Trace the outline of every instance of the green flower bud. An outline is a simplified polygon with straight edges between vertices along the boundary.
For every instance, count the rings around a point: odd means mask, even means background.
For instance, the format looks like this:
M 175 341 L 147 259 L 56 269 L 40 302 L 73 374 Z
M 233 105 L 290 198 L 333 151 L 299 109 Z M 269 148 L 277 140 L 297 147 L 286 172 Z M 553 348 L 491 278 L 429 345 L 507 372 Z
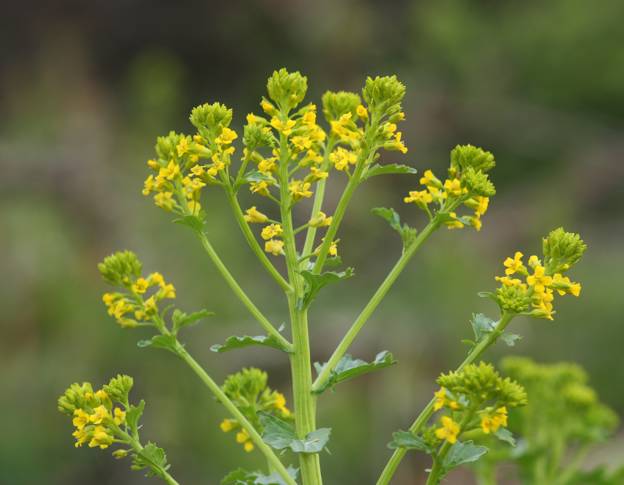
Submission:
M 258 123 L 254 123 L 245 125 L 244 129 L 243 142 L 250 151 L 260 147 L 273 146 L 274 144 L 274 138 L 270 129 Z
M 159 158 L 167 162 L 178 158 L 177 151 L 177 147 L 179 143 L 185 136 L 181 134 L 177 134 L 175 131 L 170 131 L 168 135 L 158 137 L 156 145 L 155 150 Z
M 491 402 L 512 407 L 527 405 L 527 394 L 522 386 L 509 378 L 502 378 L 492 365 L 482 362 L 477 365 L 473 364 L 466 366 L 462 371 L 454 371 L 440 376 L 437 381 L 439 385 L 455 394 L 462 394 L 473 404 Z
M 528 310 L 531 302 L 531 298 L 528 294 L 526 287 L 520 286 L 504 286 L 499 287 L 496 291 L 496 300 L 503 311 L 514 313 L 522 313 Z
M 343 115 L 346 114 L 351 113 L 354 119 L 355 119 L 357 107 L 362 103 L 359 95 L 355 93 L 343 91 L 336 92 L 328 91 L 323 94 L 322 99 L 323 112 L 327 121 L 329 122 L 337 120 Z
M 76 383 L 72 384 L 58 400 L 57 402 L 59 411 L 64 414 L 72 416 L 76 409 L 82 409 L 87 402 L 86 394 L 93 395 L 93 389 L 90 383 L 86 382 L 81 384 Z
M 110 284 L 120 286 L 127 286 L 133 280 L 139 277 L 141 273 L 142 264 L 134 253 L 130 251 L 124 251 L 115 253 L 105 258 L 104 261 L 98 264 L 98 268 L 104 280 Z
M 567 270 L 579 261 L 587 247 L 579 235 L 575 233 L 565 232 L 563 228 L 559 228 L 552 231 L 548 236 L 543 239 L 543 246 L 544 262 L 547 269 L 551 273 L 562 272 Z
M 111 379 L 108 384 L 103 386 L 103 390 L 108 394 L 111 399 L 121 403 L 127 403 L 129 393 L 133 386 L 133 378 L 126 375 L 117 375 L 116 377 Z
M 469 189 L 472 195 L 478 195 L 486 197 L 493 197 L 496 193 L 496 189 L 486 173 L 476 170 L 472 167 L 468 167 L 466 170 L 462 171 L 461 178 L 462 185 Z
M 495 166 L 495 160 L 493 154 L 480 148 L 469 145 L 457 145 L 451 152 L 451 168 L 462 171 L 470 167 L 477 171 L 487 172 Z
M 267 89 L 270 99 L 274 101 L 282 109 L 288 112 L 302 102 L 307 91 L 307 78 L 303 76 L 297 71 L 293 73 L 289 73 L 284 67 L 278 71 L 274 71 L 272 75 L 267 82 Z
M 207 103 L 193 108 L 189 117 L 190 121 L 198 130 L 200 134 L 206 138 L 211 139 L 219 135 L 222 129 L 229 126 L 232 120 L 233 114 L 233 110 L 220 103 L 216 102 L 211 104 Z
M 268 377 L 266 372 L 256 368 L 245 368 L 235 374 L 228 376 L 222 387 L 226 395 L 236 403 L 254 403 L 261 392 L 265 390 L 267 386 Z
M 372 78 L 368 77 L 362 92 L 363 98 L 368 105 L 371 111 L 376 111 L 379 117 L 392 116 L 401 111 L 401 102 L 405 94 L 405 85 L 400 82 L 395 75 Z

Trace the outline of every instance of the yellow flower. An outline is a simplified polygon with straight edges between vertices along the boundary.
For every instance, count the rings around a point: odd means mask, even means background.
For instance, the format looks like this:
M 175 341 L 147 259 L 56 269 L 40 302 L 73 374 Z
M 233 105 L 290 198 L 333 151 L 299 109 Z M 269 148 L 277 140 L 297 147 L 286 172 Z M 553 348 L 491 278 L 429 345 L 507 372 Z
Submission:
M 368 112 L 366 108 L 362 105 L 360 103 L 356 109 L 356 113 L 358 116 L 359 117 L 364 120 L 368 118 Z
M 112 293 L 104 293 L 102 297 L 102 301 L 104 302 L 107 307 L 109 307 L 115 302 L 118 297 L 119 299 L 119 295 Z
M 436 411 L 440 409 L 445 406 L 446 400 L 446 390 L 443 388 L 442 388 L 434 393 L 435 400 L 433 408 L 435 412 Z
M 172 299 L 176 298 L 176 292 L 175 288 L 173 284 L 167 284 L 163 286 L 162 286 L 161 290 L 158 293 L 159 298 L 165 298 Z
M 101 449 L 106 449 L 113 441 L 113 437 L 107 433 L 106 427 L 101 426 L 96 426 L 93 432 L 91 441 L 89 442 L 88 446 L 92 448 L 94 447 L 98 447 Z
M 421 191 L 410 191 L 408 196 L 404 197 L 404 203 L 414 203 L 419 206 L 424 208 L 434 200 L 432 196 L 426 189 Z
M 308 149 L 311 148 L 312 144 L 312 140 L 307 136 L 293 136 L 291 140 L 292 143 L 298 151 L 303 151 Z
M 153 272 L 155 273 L 151 273 L 148 277 L 150 284 L 157 285 L 161 286 L 161 287 L 165 285 L 165 281 L 163 275 L 158 272 Z
M 247 431 L 248 430 L 242 429 L 236 435 L 236 441 L 241 444 L 245 442 L 249 439 L 249 435 Z
M 310 176 L 315 180 L 322 180 L 327 178 L 329 174 L 328 172 L 320 169 L 314 166 L 310 167 Z
M 330 154 L 329 159 L 334 165 L 337 170 L 344 171 L 351 165 L 355 165 L 357 162 L 357 157 L 355 153 L 346 149 L 339 147 Z
M 534 274 L 527 277 L 527 283 L 534 288 L 536 292 L 540 293 L 544 292 L 545 287 L 552 285 L 552 277 L 545 275 L 545 268 L 538 263 L 534 268 Z
M 126 416 L 126 411 L 123 410 L 119 408 L 115 408 L 114 411 L 114 420 L 113 418 L 114 423 L 118 426 L 125 422 Z
M 73 432 L 72 435 L 76 440 L 75 447 L 81 447 L 88 439 L 88 435 L 89 437 L 87 430 L 83 428 L 80 428 Z
M 237 427 L 237 421 L 232 419 L 224 419 L 220 424 L 220 429 L 224 432 L 226 433 L 231 431 Z
M 254 447 L 253 443 L 250 441 L 246 441 L 243 446 L 245 451 L 249 453 L 249 452 L 253 451 Z
M 276 160 L 278 160 L 274 157 L 273 157 L 261 160 L 258 164 L 258 170 L 264 174 L 268 174 L 275 171 L 277 168 Z
M 94 409 L 94 413 L 89 416 L 89 421 L 94 424 L 100 424 L 106 419 L 111 416 L 105 406 L 101 405 Z
M 511 287 L 514 286 L 522 287 L 526 287 L 527 286 L 523 284 L 521 280 L 515 278 L 511 278 L 508 276 L 505 276 L 501 277 L 495 277 L 495 281 L 496 280 L 500 282 L 505 286 Z
M 328 217 L 323 211 L 319 211 L 316 216 L 312 217 L 309 222 L 310 226 L 315 227 L 325 227 L 330 225 L 333 219 L 332 215 Z
M 450 212 L 449 215 L 451 219 L 450 221 L 446 221 L 445 223 L 449 229 L 460 229 L 464 227 L 464 225 L 460 220 L 459 221 L 455 212 Z
M 284 253 L 283 249 L 284 245 L 284 242 L 280 240 L 272 239 L 265 242 L 265 251 L 275 256 L 276 256 L 280 255 Z
M 132 286 L 132 291 L 139 294 L 142 294 L 146 292 L 149 286 L 149 284 L 147 280 L 141 277 L 136 280 L 136 281 Z
M 384 146 L 385 149 L 399 151 L 404 154 L 408 152 L 408 148 L 404 144 L 402 140 L 402 132 L 397 132 L 394 136 L 393 140 L 386 143 Z M 397 125 L 392 125 L 395 127 Z
M 460 428 L 459 424 L 454 421 L 451 417 L 447 416 L 442 416 L 440 421 L 441 423 L 441 427 L 436 429 L 435 434 L 438 439 L 442 439 L 447 441 L 451 444 L 456 443 Z
M 522 261 L 523 253 L 517 251 L 512 259 L 511 257 L 506 258 L 503 264 L 506 268 L 505 273 L 507 276 L 512 275 L 518 272 L 524 274 L 526 273 L 526 269 Z
M 169 180 L 173 180 L 176 176 L 180 174 L 180 169 L 178 165 L 174 161 L 170 161 L 166 167 L 161 168 L 159 173 L 159 177 Z
M 82 430 L 90 422 L 89 415 L 82 409 L 75 409 L 73 415 L 72 423 L 78 430 Z
M 189 141 L 186 137 L 182 137 L 180 141 L 177 146 L 177 153 L 179 157 L 181 157 L 189 151 Z
M 244 220 L 249 223 L 263 223 L 268 221 L 268 217 L 264 214 L 256 209 L 256 206 L 252 206 L 251 208 L 247 209 L 244 216 Z
M 338 241 L 336 240 L 337 241 L 332 241 L 330 245 L 328 250 L 328 254 L 333 257 L 339 256 L 338 255 Z
M 150 194 L 155 188 L 154 178 L 153 175 L 149 175 L 144 182 L 144 187 L 142 191 L 142 194 L 146 196 Z
M 162 192 L 154 195 L 154 201 L 157 206 L 169 211 L 173 210 L 174 206 L 173 193 L 171 192 Z
M 296 123 L 294 120 L 289 119 L 285 122 L 281 121 L 278 117 L 273 117 L 270 122 L 271 126 L 281 133 L 287 136 L 291 133 Z
M 147 161 L 147 163 L 148 167 L 154 170 L 158 170 L 160 168 L 160 164 L 155 160 L 151 159 Z
M 475 196 L 475 198 L 478 204 L 477 208 L 475 210 L 475 214 L 479 216 L 484 215 L 486 212 L 488 208 L 489 204 L 489 199 L 488 197 L 480 196 Z
M 257 123 L 259 120 L 259 118 L 255 115 L 252 113 L 248 113 L 246 117 L 247 122 L 251 125 Z
M 283 416 L 288 416 L 291 414 L 289 409 L 286 406 L 286 399 L 284 395 L 278 392 L 277 392 L 275 396 L 276 400 L 275 399 L 274 407 L 281 412 Z
M 271 115 L 276 112 L 276 110 L 274 106 L 269 102 L 268 101 L 263 99 L 261 102 L 261 107 L 265 113 Z
M 540 262 L 539 258 L 535 255 L 533 255 L 529 257 L 528 263 L 529 267 L 534 268 L 542 263 Z
M 500 427 L 506 427 L 508 422 L 507 410 L 504 406 L 497 409 L 493 416 L 488 413 L 482 415 L 481 422 L 481 426 L 482 430 L 485 434 L 496 433 Z
M 309 190 L 311 186 L 310 182 L 305 182 L 301 180 L 293 180 L 288 184 L 288 189 L 293 199 L 297 200 L 303 198 L 308 198 L 312 196 L 313 192 Z
M 268 240 L 276 237 L 280 237 L 283 232 L 282 226 L 279 224 L 271 224 L 264 227 L 261 232 L 261 236 L 264 240 Z
M 447 179 L 444 183 L 444 188 L 448 195 L 457 197 L 461 195 L 462 193 L 461 183 L 460 180 L 455 178 L 456 179 Z
M 470 217 L 470 222 L 475 229 L 475 230 L 480 231 L 482 227 L 482 222 L 479 216 L 477 215 Z
M 263 196 L 268 196 L 269 194 L 269 185 L 267 181 L 261 180 L 263 181 L 253 182 L 250 185 L 250 190 L 252 193 L 256 193 Z
M 581 287 L 581 283 L 574 283 L 568 278 L 559 273 L 557 273 L 553 276 L 552 283 L 553 288 L 557 290 L 560 295 L 564 295 L 567 293 L 571 294 L 577 297 L 580 295 Z
M 237 133 L 233 130 L 227 127 L 223 127 L 220 135 L 215 139 L 215 143 L 219 145 L 226 145 L 230 144 L 238 137 Z
M 440 180 L 433 174 L 432 170 L 426 170 L 423 177 L 420 178 L 420 183 L 428 187 L 431 186 L 438 188 L 442 188 L 442 184 Z

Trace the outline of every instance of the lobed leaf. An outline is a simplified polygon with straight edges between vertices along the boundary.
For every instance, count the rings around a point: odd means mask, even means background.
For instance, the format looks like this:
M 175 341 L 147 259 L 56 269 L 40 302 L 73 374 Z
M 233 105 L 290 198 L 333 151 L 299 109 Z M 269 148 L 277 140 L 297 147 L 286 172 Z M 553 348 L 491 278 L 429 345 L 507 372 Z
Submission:
M 181 328 L 195 324 L 200 320 L 210 316 L 214 316 L 214 313 L 204 309 L 199 311 L 188 314 L 178 309 L 175 309 L 172 315 L 173 329 L 173 333 L 176 334 Z
M 134 454 L 131 469 L 136 470 L 149 469 L 146 475 L 149 476 L 160 476 L 160 469 L 168 470 L 169 466 L 167 462 L 166 454 L 164 450 L 151 442 L 148 442 L 144 447 L 140 454 Z
M 246 336 L 231 336 L 227 338 L 223 344 L 215 344 L 210 347 L 211 351 L 219 353 L 225 352 L 236 349 L 257 345 L 271 347 L 286 352 L 290 352 L 272 335 Z
M 367 170 L 363 177 L 364 181 L 365 180 L 374 176 L 392 174 L 416 174 L 417 170 L 414 168 L 406 165 L 398 164 L 385 164 L 387 165 L 374 164 Z
M 404 247 L 408 246 L 413 241 L 416 236 L 417 232 L 415 228 L 412 228 L 406 224 L 401 224 L 400 216 L 395 210 L 391 208 L 378 207 L 371 210 L 372 213 L 386 220 L 393 229 L 398 232 L 401 237 Z
M 168 350 L 172 352 L 177 354 L 177 338 L 173 335 L 154 335 L 151 339 L 145 340 L 141 340 L 137 342 L 137 346 L 141 348 L 151 347 L 156 348 Z
M 452 469 L 464 464 L 475 462 L 488 452 L 488 448 L 474 444 L 473 441 L 468 441 L 464 442 L 458 441 L 452 445 L 444 459 L 442 465 L 446 473 Z
M 401 430 L 393 433 L 393 440 L 388 445 L 389 449 L 403 448 L 409 450 L 416 450 L 424 452 L 428 454 L 433 454 L 436 450 L 428 445 L 423 438 L 409 431 L 403 431 Z
M 277 417 L 266 413 L 259 413 L 260 421 L 264 429 L 262 437 L 265 442 L 272 447 L 278 450 L 289 449 L 296 453 L 318 453 L 324 449 L 329 440 L 331 432 L 331 428 L 320 428 L 307 434 L 305 438 L 299 439 L 296 434 L 292 424 Z
M 276 472 L 266 475 L 259 472 L 252 472 L 239 468 L 231 472 L 221 481 L 221 485 L 286 485 L 286 483 L 282 477 Z M 287 469 L 290 476 L 296 481 L 298 470 L 290 465 Z
M 305 281 L 306 287 L 303 298 L 299 303 L 300 310 L 301 309 L 307 308 L 314 299 L 320 290 L 326 285 L 347 279 L 353 276 L 354 272 L 353 268 L 348 268 L 342 272 L 334 272 L 332 271 L 319 274 L 316 274 L 309 270 L 304 270 L 300 272 Z

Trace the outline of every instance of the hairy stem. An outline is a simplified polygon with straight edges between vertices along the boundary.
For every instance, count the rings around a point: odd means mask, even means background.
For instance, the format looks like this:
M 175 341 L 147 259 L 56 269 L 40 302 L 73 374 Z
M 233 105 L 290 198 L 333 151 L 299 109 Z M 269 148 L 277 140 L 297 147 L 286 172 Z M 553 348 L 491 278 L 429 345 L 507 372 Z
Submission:
M 409 261 L 422 244 L 435 230 L 439 225 L 437 219 L 433 219 L 418 235 L 408 248 L 407 247 L 397 262 L 356 319 L 332 355 L 320 374 L 314 382 L 312 390 L 317 391 L 322 388 L 330 377 L 333 370 L 344 355 L 358 334 L 392 286 Z
M 260 435 L 253 426 L 230 399 L 225 394 L 220 387 L 179 343 L 176 347 L 177 355 L 186 362 L 219 401 L 247 432 L 256 447 L 263 453 L 271 467 L 278 472 L 286 484 L 291 485 L 296 485 L 296 483 L 292 478 L 285 467 L 275 453 L 272 448 L 265 443 Z
M 503 313 L 494 331 L 489 334 L 488 337 L 479 342 L 470 352 L 466 358 L 455 371 L 460 371 L 466 366 L 472 363 L 482 355 L 485 350 L 495 343 L 515 315 L 510 313 Z M 378 480 L 376 485 L 385 485 L 389 484 L 403 458 L 408 451 L 404 448 L 397 448 L 387 463 Z M 409 428 L 412 433 L 417 433 L 430 418 L 434 412 L 435 397 L 425 407 Z

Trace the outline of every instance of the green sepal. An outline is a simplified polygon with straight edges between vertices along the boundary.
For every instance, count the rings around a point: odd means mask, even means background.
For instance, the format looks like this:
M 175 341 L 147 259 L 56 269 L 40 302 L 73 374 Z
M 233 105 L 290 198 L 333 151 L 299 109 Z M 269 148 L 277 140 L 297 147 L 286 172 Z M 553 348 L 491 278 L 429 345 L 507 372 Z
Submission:
M 173 222 L 178 224 L 185 225 L 197 232 L 202 232 L 204 228 L 205 220 L 202 213 L 200 216 L 192 215 L 187 215 L 183 217 L 179 218 L 173 220 Z
M 513 435 L 508 429 L 501 427 L 495 433 L 494 431 L 494 436 L 496 436 L 499 440 L 507 443 L 513 447 L 517 446 L 516 445 L 516 441 Z
M 173 335 L 156 335 L 149 339 L 145 340 L 141 340 L 137 342 L 137 346 L 141 348 L 151 347 L 156 348 L 168 350 L 172 352 L 177 354 L 177 338 Z
M 371 212 L 387 221 L 391 228 L 398 232 L 401 237 L 404 247 L 406 247 L 415 239 L 417 232 L 415 228 L 411 228 L 408 224 L 401 224 L 400 216 L 395 210 L 391 208 L 378 207 L 372 209 Z
M 399 431 L 393 433 L 393 440 L 388 444 L 388 448 L 392 449 L 403 448 L 407 450 L 417 450 L 431 455 L 435 452 L 435 448 L 431 447 L 421 436 L 416 435 L 410 431 L 399 430 Z
M 296 453 L 318 453 L 324 449 L 329 440 L 331 428 L 320 428 L 307 434 L 305 438 L 298 439 L 292 424 L 277 417 L 266 413 L 261 412 L 258 415 L 264 431 L 262 437 L 265 443 L 278 450 L 290 449 Z
M 363 180 L 376 176 L 380 175 L 401 174 L 410 174 L 412 175 L 417 174 L 417 170 L 414 168 L 406 165 L 398 164 L 385 164 L 387 165 L 374 164 L 367 170 L 363 176 Z
M 165 451 L 151 442 L 148 442 L 143 448 L 140 454 L 136 453 L 133 455 L 133 459 L 131 469 L 136 470 L 149 469 L 145 476 L 160 476 L 160 469 L 167 470 L 170 466 L 168 465 Z
M 305 291 L 302 299 L 297 303 L 300 310 L 307 308 L 314 299 L 318 293 L 324 286 L 352 277 L 354 273 L 353 268 L 348 268 L 344 271 L 340 272 L 332 272 L 332 271 L 319 274 L 316 274 L 309 270 L 302 270 L 299 274 L 304 278 L 306 285 Z
M 221 481 L 221 485 L 286 485 L 286 483 L 282 477 L 276 472 L 266 475 L 259 472 L 252 472 L 239 468 L 231 472 Z M 290 466 L 286 470 L 293 480 L 296 480 L 298 473 L 298 469 Z
M 339 383 L 359 376 L 368 373 L 396 364 L 397 362 L 389 351 L 380 351 L 372 362 L 367 362 L 360 359 L 354 359 L 351 355 L 347 354 L 341 358 L 336 366 L 331 372 L 330 377 L 320 389 L 314 391 L 314 393 L 319 394 L 323 393 L 326 389 L 334 386 Z M 314 365 L 319 375 L 322 372 L 326 364 L 315 363 Z
M 285 352 L 290 353 L 290 351 L 283 346 L 273 335 L 249 336 L 245 335 L 243 336 L 231 336 L 227 338 L 223 344 L 215 344 L 210 347 L 211 351 L 219 353 L 225 352 L 236 349 L 243 348 L 255 345 L 271 347 Z
M 215 313 L 204 309 L 199 311 L 188 314 L 178 309 L 174 309 L 172 316 L 173 328 L 173 333 L 177 334 L 180 329 L 184 327 L 196 324 L 199 320 L 215 315 Z
M 476 445 L 471 441 L 462 442 L 458 441 L 451 446 L 441 465 L 445 471 L 445 473 L 461 465 L 469 463 L 475 462 L 488 452 L 488 448 L 483 446 Z

